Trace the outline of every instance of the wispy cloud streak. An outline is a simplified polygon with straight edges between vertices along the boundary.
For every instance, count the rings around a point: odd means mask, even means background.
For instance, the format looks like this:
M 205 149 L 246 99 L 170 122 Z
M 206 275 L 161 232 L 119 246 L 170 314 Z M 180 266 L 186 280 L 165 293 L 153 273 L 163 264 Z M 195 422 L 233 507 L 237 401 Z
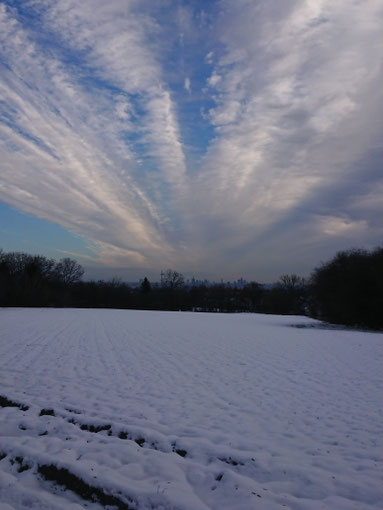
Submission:
M 382 235 L 383 204 L 379 198 L 383 184 L 381 172 L 383 121 L 383 48 L 381 42 L 383 6 L 380 0 L 357 0 L 228 1 L 190 6 L 185 3 L 87 0 L 29 0 L 16 8 L 13 1 L 0 3 L 1 78 L 0 83 L 0 144 L 1 158 L 0 199 L 21 210 L 56 223 L 93 241 L 95 260 L 108 265 L 160 268 L 170 264 L 187 271 L 203 271 L 213 276 L 243 274 L 257 277 L 256 271 L 268 277 L 274 271 L 312 267 L 322 255 L 350 244 L 376 245 Z M 191 111 L 200 117 L 192 136 L 198 140 L 201 125 L 212 137 L 202 142 L 208 147 L 198 166 L 187 159 L 189 147 L 182 136 L 193 129 L 184 112 L 181 123 L 179 112 Z M 195 47 L 207 49 L 199 61 L 190 54 Z M 177 76 L 176 54 L 180 56 Z
M 213 217 L 222 230 L 212 248 L 211 259 L 222 253 L 229 253 L 227 264 L 233 257 L 232 250 L 235 245 L 242 265 L 244 260 L 240 253 L 245 247 L 250 250 L 254 265 L 271 249 L 271 242 L 283 252 L 284 241 L 276 227 L 281 222 L 286 229 L 286 216 L 296 223 L 289 224 L 290 245 L 302 244 L 300 222 L 304 219 L 308 235 L 325 245 L 329 235 L 354 233 L 354 243 L 358 242 L 362 225 L 358 219 L 353 233 L 352 210 L 340 188 L 349 178 L 357 182 L 363 181 L 364 167 L 355 173 L 355 165 L 366 152 L 381 145 L 383 96 L 378 84 L 382 77 L 383 48 L 381 44 L 382 4 L 375 0 L 365 2 L 298 1 L 292 2 L 249 2 L 245 0 L 236 2 L 223 1 L 217 31 L 224 50 L 216 60 L 206 85 L 214 96 L 217 105 L 210 110 L 210 119 L 218 134 L 211 144 L 201 169 L 196 194 L 209 209 L 208 217 Z M 316 221 L 318 211 L 309 209 L 310 200 L 317 202 L 317 196 L 328 196 L 329 188 L 339 188 L 337 210 L 321 211 L 322 217 L 327 215 L 334 228 L 328 229 L 325 221 Z M 366 218 L 364 225 L 366 233 L 370 221 Z M 280 241 L 275 243 L 272 235 L 277 235 Z M 343 228 L 344 218 L 349 228 Z
M 121 13 L 118 10 L 119 2 L 107 3 L 113 8 L 108 11 L 102 8 L 103 3 L 81 3 L 83 11 L 70 2 L 60 2 L 50 9 L 48 3 L 43 13 L 43 26 L 57 34 L 61 50 L 77 52 L 77 57 L 83 59 L 81 67 L 74 64 L 75 53 L 71 53 L 69 63 L 64 63 L 64 56 L 51 47 L 42 47 L 37 40 L 36 34 L 24 29 L 13 10 L 3 5 L 1 11 L 3 53 L 8 60 L 4 69 L 1 92 L 4 99 L 4 118 L 9 120 L 1 124 L 4 151 L 1 196 L 23 210 L 60 224 L 106 245 L 109 244 L 139 264 L 153 254 L 168 259 L 173 248 L 167 242 L 164 228 L 170 222 L 171 200 L 164 209 L 160 200 L 167 187 L 180 188 L 185 173 L 185 163 L 170 95 L 161 79 L 161 74 L 157 64 L 146 54 L 142 35 L 133 28 L 136 22 L 141 31 L 139 20 L 126 14 L 125 3 Z M 156 160 L 149 171 L 140 163 L 142 157 L 150 157 Z M 129 140 L 131 134 L 135 135 L 135 141 L 148 147 L 138 154 L 134 143 Z M 118 27 L 119 13 L 131 26 Z M 136 109 L 142 109 L 141 115 L 135 123 Z

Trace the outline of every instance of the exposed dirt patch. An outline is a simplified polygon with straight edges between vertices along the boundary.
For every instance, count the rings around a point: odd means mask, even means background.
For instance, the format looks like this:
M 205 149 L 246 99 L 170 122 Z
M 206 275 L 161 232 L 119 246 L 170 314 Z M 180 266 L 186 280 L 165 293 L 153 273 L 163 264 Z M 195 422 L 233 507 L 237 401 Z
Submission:
M 31 466 L 25 462 L 23 457 L 21 456 L 17 456 L 14 458 L 9 458 L 9 461 L 11 465 L 17 464 L 18 466 L 18 472 L 20 473 L 27 470 L 31 468 Z M 7 457 L 7 454 L 1 451 L 0 456 L 0 461 Z
M 24 405 L 11 400 L 4 396 L 0 395 L 0 407 L 16 407 L 23 411 L 27 411 L 29 408 L 29 406 Z
M 49 415 L 50 416 L 55 416 L 55 413 L 53 409 L 41 409 L 39 416 Z
M 80 427 L 80 429 L 94 433 L 98 433 L 102 431 L 107 431 L 111 429 L 111 425 L 107 424 L 108 425 L 94 426 L 95 425 L 82 424 Z
M 72 418 L 68 420 L 68 422 L 77 426 L 83 431 L 87 431 L 93 433 L 97 433 L 103 431 L 107 431 L 108 436 L 113 436 L 117 437 L 122 440 L 127 440 L 134 441 L 138 446 L 142 447 L 146 444 L 151 449 L 157 450 L 156 442 L 149 442 L 143 437 L 136 437 L 128 432 L 123 430 L 117 433 L 116 431 L 113 432 L 111 424 L 102 425 L 82 424 L 78 422 Z M 176 452 L 183 457 L 182 452 L 188 453 L 184 450 L 180 450 Z M 175 451 L 175 445 L 173 445 L 173 451 Z
M 64 468 L 58 468 L 52 464 L 50 465 L 42 465 L 38 466 L 38 472 L 42 475 L 45 480 L 52 481 L 64 487 L 68 490 L 71 490 L 84 499 L 93 502 L 98 503 L 104 506 L 114 506 L 121 510 L 134 510 L 133 507 L 113 495 L 107 494 L 101 489 L 90 485 L 80 478 Z
M 226 458 L 218 458 L 218 460 L 219 460 L 226 463 L 227 464 L 235 466 L 241 465 L 242 467 L 244 464 L 244 463 L 240 461 L 237 461 L 233 459 L 230 457 Z
M 26 463 L 24 463 L 24 458 L 20 456 L 16 456 L 14 460 L 19 466 L 18 468 L 18 472 L 20 473 L 27 470 L 31 468 L 31 466 Z

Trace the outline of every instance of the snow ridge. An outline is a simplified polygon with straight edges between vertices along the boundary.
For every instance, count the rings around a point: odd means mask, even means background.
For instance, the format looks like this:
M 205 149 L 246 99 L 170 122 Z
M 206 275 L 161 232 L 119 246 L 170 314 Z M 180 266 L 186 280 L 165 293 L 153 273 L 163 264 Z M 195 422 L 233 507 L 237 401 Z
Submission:
M 0 510 L 42 509 L 46 510 L 86 508 L 93 510 L 104 508 L 173 510 L 328 509 L 378 509 L 383 499 L 382 398 L 383 335 L 349 330 L 326 330 L 309 318 L 240 314 L 236 315 L 108 310 L 0 309 Z M 291 328 L 299 323 L 308 327 Z

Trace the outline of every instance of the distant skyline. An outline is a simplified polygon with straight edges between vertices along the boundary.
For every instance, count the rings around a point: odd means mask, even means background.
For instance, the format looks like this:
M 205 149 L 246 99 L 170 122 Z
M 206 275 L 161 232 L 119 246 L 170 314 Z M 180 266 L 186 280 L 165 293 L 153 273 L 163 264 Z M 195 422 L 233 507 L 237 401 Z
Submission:
M 276 281 L 281 274 L 294 273 L 307 277 L 316 265 L 331 258 L 338 250 L 356 247 L 370 249 L 383 244 L 383 2 L 379 0 L 197 0 L 193 1 L 157 0 L 0 0 L 0 249 L 43 254 L 58 259 L 67 255 L 79 261 L 93 278 L 119 277 L 130 282 L 146 276 L 158 281 L 161 269 L 172 268 L 196 279 Z

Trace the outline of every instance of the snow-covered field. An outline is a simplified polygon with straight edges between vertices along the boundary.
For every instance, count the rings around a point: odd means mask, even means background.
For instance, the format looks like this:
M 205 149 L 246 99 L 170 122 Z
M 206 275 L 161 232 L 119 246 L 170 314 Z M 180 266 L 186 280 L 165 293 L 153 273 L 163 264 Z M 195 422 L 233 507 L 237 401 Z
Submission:
M 238 315 L 102 310 L 0 309 L 0 509 L 99 509 L 106 506 L 123 509 L 187 510 L 354 509 L 381 509 L 383 504 L 383 334 L 318 328 L 316 322 L 306 318 L 242 314 Z

